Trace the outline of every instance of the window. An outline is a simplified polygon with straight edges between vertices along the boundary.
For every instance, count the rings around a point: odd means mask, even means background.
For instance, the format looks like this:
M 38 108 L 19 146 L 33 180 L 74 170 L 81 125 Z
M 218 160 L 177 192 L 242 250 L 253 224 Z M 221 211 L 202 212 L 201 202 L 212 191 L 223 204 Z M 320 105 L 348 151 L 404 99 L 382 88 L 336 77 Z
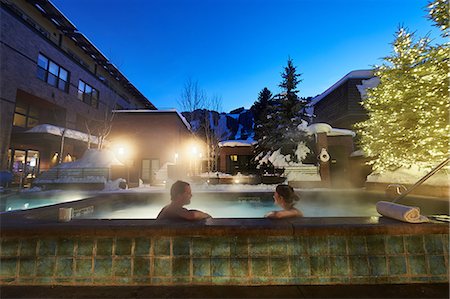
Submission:
M 91 106 L 95 108 L 98 108 L 99 94 L 98 90 L 97 90 L 88 84 L 81 80 L 79 80 L 78 89 L 78 99 Z
M 15 126 L 26 128 L 31 128 L 39 124 L 39 110 L 36 106 L 32 106 L 29 104 L 25 102 L 17 100 L 15 110 L 13 124 Z
M 68 93 L 69 81 L 69 72 L 60 66 L 43 55 L 39 53 L 37 64 L 37 77 L 42 80 L 55 87 Z
M 230 155 L 230 160 L 236 162 L 237 162 L 238 158 L 238 156 L 236 155 Z

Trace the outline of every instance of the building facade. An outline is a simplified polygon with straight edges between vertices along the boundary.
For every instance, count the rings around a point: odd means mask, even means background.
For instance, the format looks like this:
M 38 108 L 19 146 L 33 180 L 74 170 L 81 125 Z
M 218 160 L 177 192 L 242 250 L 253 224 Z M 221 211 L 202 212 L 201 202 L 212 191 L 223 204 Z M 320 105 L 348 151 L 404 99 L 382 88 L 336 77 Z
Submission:
M 0 170 L 9 170 L 13 172 L 16 180 L 34 176 L 38 173 L 51 167 L 57 162 L 74 160 L 82 155 L 89 145 L 96 146 L 96 138 L 104 133 L 113 109 L 156 109 L 98 49 L 48 0 L 1 0 L 0 21 L 0 108 L 1 112 L 0 129 Z M 73 134 L 66 134 L 70 129 Z
M 356 123 L 367 119 L 367 113 L 361 104 L 362 98 L 359 86 L 363 86 L 363 81 L 368 80 L 374 77 L 372 70 L 357 70 L 349 73 L 321 94 L 313 98 L 309 104 L 314 110 L 308 112 L 315 115 L 313 123 L 326 123 L 336 128 L 353 129 L 353 125 Z
M 169 179 L 173 180 L 186 179 L 200 174 L 202 162 L 205 155 L 205 148 L 203 143 L 194 139 L 187 121 L 176 110 L 121 110 L 115 111 L 111 133 L 108 137 L 111 149 L 116 152 L 116 156 L 124 165 L 121 170 L 113 171 L 113 177 L 126 178 L 130 187 L 136 187 L 141 179 L 144 184 L 160 184 Z

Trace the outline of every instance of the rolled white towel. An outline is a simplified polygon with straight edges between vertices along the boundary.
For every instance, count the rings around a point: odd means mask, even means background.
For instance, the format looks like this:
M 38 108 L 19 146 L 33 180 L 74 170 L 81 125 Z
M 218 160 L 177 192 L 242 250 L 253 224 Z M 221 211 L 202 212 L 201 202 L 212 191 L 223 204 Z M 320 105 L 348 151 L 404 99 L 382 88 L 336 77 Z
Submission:
M 384 216 L 406 222 L 413 223 L 420 223 L 429 222 L 429 219 L 425 216 L 420 215 L 420 209 L 417 207 L 413 207 L 407 206 L 385 201 L 377 202 L 376 207 L 378 213 Z

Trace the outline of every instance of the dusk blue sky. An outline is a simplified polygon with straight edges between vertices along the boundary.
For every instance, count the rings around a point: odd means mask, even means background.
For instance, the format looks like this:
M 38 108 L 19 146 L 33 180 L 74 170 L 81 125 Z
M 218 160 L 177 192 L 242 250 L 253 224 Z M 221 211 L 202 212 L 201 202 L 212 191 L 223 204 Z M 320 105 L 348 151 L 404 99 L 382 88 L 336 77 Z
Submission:
M 116 65 L 127 78 L 159 109 L 179 108 L 178 101 L 187 78 L 197 81 L 209 96 L 216 95 L 222 97 L 222 110 L 226 112 L 239 107 L 249 108 L 253 104 L 262 88 L 267 87 L 274 93 L 281 92 L 278 86 L 287 58 L 291 57 L 303 81 L 299 84 L 300 96 L 305 97 L 320 94 L 352 70 L 367 69 L 382 62 L 381 58 L 390 54 L 395 32 L 401 23 L 420 37 L 430 34 L 432 38 L 438 38 L 438 31 L 426 17 L 426 0 L 270 0 L 126 0 L 51 0 L 92 43 Z

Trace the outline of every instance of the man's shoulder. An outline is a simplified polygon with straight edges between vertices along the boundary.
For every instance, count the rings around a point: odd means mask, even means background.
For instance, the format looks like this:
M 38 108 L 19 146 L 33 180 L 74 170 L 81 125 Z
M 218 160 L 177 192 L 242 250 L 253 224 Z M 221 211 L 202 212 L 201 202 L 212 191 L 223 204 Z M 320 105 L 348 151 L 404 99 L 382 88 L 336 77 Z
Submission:
M 183 219 L 186 212 L 188 212 L 188 210 L 186 208 L 178 206 L 174 206 L 169 204 L 170 205 L 167 205 L 162 209 L 157 217 L 157 219 Z

